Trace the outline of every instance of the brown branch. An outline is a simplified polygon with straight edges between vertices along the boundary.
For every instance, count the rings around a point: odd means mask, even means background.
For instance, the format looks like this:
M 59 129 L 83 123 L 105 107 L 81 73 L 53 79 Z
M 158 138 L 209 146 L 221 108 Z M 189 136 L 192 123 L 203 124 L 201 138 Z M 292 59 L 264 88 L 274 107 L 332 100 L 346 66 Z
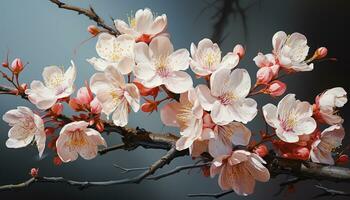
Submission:
M 88 6 L 90 7 L 86 9 L 64 3 L 59 0 L 51 0 L 49 1 L 55 4 L 60 8 L 68 10 L 70 10 L 78 12 L 78 14 L 82 14 L 86 16 L 90 19 L 96 22 L 98 26 L 102 27 L 103 28 L 109 33 L 113 35 L 120 35 L 119 31 L 116 30 L 112 27 L 106 24 L 102 18 L 98 15 L 97 14 L 91 6 Z
M 148 167 L 144 167 L 132 168 L 127 168 L 120 166 L 116 164 L 113 164 L 113 166 L 123 171 L 122 173 L 127 173 L 135 171 L 139 171 L 148 169 Z
M 331 197 L 338 196 L 350 196 L 350 193 L 349 193 L 342 191 L 337 190 L 325 187 L 321 185 L 315 185 L 315 187 L 323 191 L 324 192 L 320 194 L 313 197 L 315 199 L 320 197 L 331 196 Z
M 121 144 L 119 144 L 109 147 L 99 150 L 98 153 L 101 155 L 108 153 L 108 152 L 120 149 L 125 149 L 126 147 L 127 146 L 123 143 Z
M 210 197 L 218 199 L 219 198 L 232 193 L 235 191 L 232 190 L 228 190 L 230 191 L 226 191 L 217 193 L 205 193 L 191 194 L 186 195 L 189 197 Z

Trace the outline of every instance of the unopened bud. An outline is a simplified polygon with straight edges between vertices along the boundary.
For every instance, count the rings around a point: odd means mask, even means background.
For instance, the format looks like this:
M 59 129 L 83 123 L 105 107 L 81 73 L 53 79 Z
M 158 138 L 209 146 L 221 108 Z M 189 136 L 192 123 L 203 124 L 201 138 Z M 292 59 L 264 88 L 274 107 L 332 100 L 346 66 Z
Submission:
M 341 154 L 343 155 L 340 155 L 336 161 L 337 164 L 347 164 L 349 161 L 349 156 L 345 154 Z
M 268 149 L 266 145 L 262 144 L 260 145 L 254 149 L 254 152 L 260 156 L 261 157 L 263 157 L 267 155 L 268 153 Z
M 87 29 L 90 34 L 94 36 L 98 35 L 100 32 L 99 28 L 98 27 L 94 25 L 89 25 Z
M 22 61 L 18 58 L 17 58 L 12 62 L 11 67 L 12 71 L 16 74 L 19 74 L 23 69 L 23 65 Z
M 52 127 L 47 127 L 46 126 L 45 131 L 46 136 L 53 135 L 53 134 L 55 131 L 56 130 Z
M 62 161 L 59 156 L 55 156 L 53 160 L 54 164 L 58 166 L 62 164 Z
M 90 105 L 91 109 L 91 113 L 96 114 L 97 114 L 101 113 L 102 109 L 102 106 L 98 99 L 96 97 L 91 101 Z
M 155 101 L 149 101 L 147 102 L 143 104 L 142 103 L 141 110 L 144 112 L 150 112 L 157 111 L 157 109 L 158 103 Z
M 8 68 L 9 64 L 7 61 L 3 61 L 2 64 L 3 67 Z
M 102 121 L 98 121 L 96 124 L 96 127 L 97 131 L 102 132 L 104 131 L 104 125 Z
M 286 84 L 278 80 L 276 80 L 271 82 L 266 90 L 266 93 L 274 97 L 275 97 L 283 95 L 286 90 L 287 87 Z
M 51 111 L 53 115 L 54 114 L 56 116 L 58 116 L 62 114 L 63 110 L 63 104 L 61 103 L 57 103 L 55 104 L 51 107 Z
M 39 172 L 39 168 L 33 168 L 30 170 L 30 174 L 33 178 L 37 177 Z
M 314 54 L 314 59 L 321 59 L 327 56 L 328 51 L 326 47 L 321 47 L 317 49 Z
M 260 68 L 257 72 L 257 83 L 260 84 L 266 84 L 270 82 L 272 80 L 273 76 L 273 71 L 268 67 L 264 67 Z
M 245 50 L 243 46 L 239 44 L 235 46 L 233 50 L 233 53 L 238 55 L 241 60 L 243 58 L 245 54 Z
M 80 104 L 89 104 L 93 99 L 92 93 L 89 91 L 87 87 L 83 87 L 79 89 L 77 93 L 77 98 L 76 98 Z

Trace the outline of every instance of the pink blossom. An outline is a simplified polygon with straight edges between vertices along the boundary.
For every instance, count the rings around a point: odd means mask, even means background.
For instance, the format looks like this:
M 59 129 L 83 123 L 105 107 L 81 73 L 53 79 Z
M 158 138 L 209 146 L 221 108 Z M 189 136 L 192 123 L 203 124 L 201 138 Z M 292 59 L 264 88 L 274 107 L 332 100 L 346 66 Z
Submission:
M 33 113 L 29 108 L 25 107 L 17 107 L 17 109 L 10 110 L 3 115 L 3 120 L 13 127 L 9 131 L 8 135 L 9 139 L 6 142 L 6 146 L 9 148 L 19 148 L 27 146 L 34 140 L 36 143 L 39 153 L 39 157 L 41 157 L 45 148 L 46 135 L 44 129 L 44 123 L 40 116 Z
M 264 67 L 260 68 L 257 72 L 257 83 L 260 84 L 265 84 L 269 83 L 272 79 L 274 75 L 273 74 L 273 70 L 272 72 L 271 68 L 267 67 Z
M 90 90 L 86 87 L 83 87 L 79 89 L 77 93 L 77 97 L 76 98 L 80 104 L 90 104 L 90 103 L 93 99 L 94 98 Z
M 17 58 L 15 59 L 14 59 L 11 65 L 11 69 L 15 74 L 19 74 L 23 69 L 24 67 L 22 62 L 21 59 Z
M 76 122 L 72 122 L 66 125 L 62 128 L 59 136 L 56 142 L 57 152 L 60 159 L 64 162 L 70 162 L 76 160 L 78 157 L 78 153 L 82 157 L 87 160 L 93 159 L 97 155 L 98 151 L 97 146 L 101 145 L 107 147 L 106 143 L 100 133 L 95 130 L 88 127 L 88 123 L 84 121 L 78 121 Z
M 219 174 L 218 183 L 222 190 L 232 190 L 239 195 L 246 196 L 253 193 L 255 186 L 255 181 L 266 182 L 270 179 L 270 174 L 267 168 L 262 164 L 267 164 L 261 157 L 256 154 L 243 150 L 237 150 L 232 152 L 232 154 L 227 155 L 223 155 L 216 157 L 213 161 L 210 170 L 210 174 L 212 178 L 217 174 Z
M 276 81 L 272 81 L 269 85 L 266 90 L 266 94 L 267 93 L 270 95 L 275 97 L 283 95 L 285 92 L 287 87 L 286 84 L 278 80 L 274 80 Z
M 306 101 L 302 102 L 295 99 L 295 94 L 288 94 L 279 102 L 277 107 L 272 104 L 268 104 L 263 107 L 263 112 L 266 122 L 272 127 L 276 129 L 276 133 L 279 138 L 284 141 L 290 143 L 295 143 L 299 141 L 299 136 L 311 134 L 316 128 L 316 121 L 312 117 L 312 106 Z

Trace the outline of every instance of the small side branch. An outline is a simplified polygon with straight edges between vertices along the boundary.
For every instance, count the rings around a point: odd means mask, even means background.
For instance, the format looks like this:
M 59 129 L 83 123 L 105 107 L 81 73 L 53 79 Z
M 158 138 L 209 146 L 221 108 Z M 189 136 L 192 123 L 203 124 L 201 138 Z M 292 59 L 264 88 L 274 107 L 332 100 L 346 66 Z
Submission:
M 120 149 L 124 149 L 126 146 L 124 143 L 123 144 L 119 144 L 109 147 L 99 150 L 98 153 L 101 155 L 108 153 L 108 152 Z
M 314 199 L 316 198 L 328 196 L 334 197 L 335 196 L 350 196 L 350 193 L 346 193 L 346 192 L 333 189 L 328 188 L 321 185 L 315 185 L 315 187 L 323 191 L 324 192 L 320 194 L 313 197 Z
M 60 8 L 68 10 L 76 11 L 78 14 L 82 14 L 86 16 L 97 23 L 97 25 L 105 29 L 105 31 L 106 31 L 113 35 L 119 35 L 120 33 L 112 27 L 106 24 L 102 18 L 98 15 L 97 14 L 91 6 L 87 9 L 82 8 L 64 3 L 59 0 L 51 0 L 49 1 L 55 4 Z
M 210 197 L 218 199 L 219 198 L 234 192 L 233 190 L 229 190 L 231 191 L 227 191 L 216 193 L 205 193 L 191 194 L 186 195 L 189 197 Z

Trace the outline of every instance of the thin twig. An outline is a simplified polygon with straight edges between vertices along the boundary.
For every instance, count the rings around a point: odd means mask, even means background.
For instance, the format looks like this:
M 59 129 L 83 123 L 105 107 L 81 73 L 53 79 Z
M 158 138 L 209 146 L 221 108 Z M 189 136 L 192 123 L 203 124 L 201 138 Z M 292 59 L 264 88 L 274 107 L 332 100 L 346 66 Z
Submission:
M 193 164 L 191 165 L 179 166 L 175 168 L 174 169 L 169 171 L 155 176 L 149 177 L 146 179 L 153 180 L 157 180 L 162 178 L 167 177 L 171 175 L 175 174 L 181 171 L 188 169 L 198 168 L 210 165 L 211 163 L 212 162 L 209 162 L 205 163 L 197 164 L 193 165 Z
M 146 170 L 150 167 L 146 167 L 132 168 L 125 168 L 119 165 L 115 164 L 113 164 L 113 166 L 123 171 L 122 173 L 126 173 L 136 171 L 138 171 Z
M 338 196 L 350 196 L 350 193 L 349 193 L 342 191 L 337 190 L 328 188 L 321 185 L 315 185 L 315 187 L 323 191 L 324 192 L 313 197 L 315 199 L 320 197 L 331 196 L 331 197 Z
M 205 193 L 191 194 L 186 195 L 189 197 L 210 197 L 218 199 L 219 198 L 234 192 L 233 190 L 229 190 L 231 191 L 227 191 L 216 193 Z
M 109 147 L 103 149 L 98 151 L 99 154 L 102 155 L 108 153 L 108 152 L 116 150 L 125 148 L 127 146 L 123 143 L 121 144 L 119 144 Z
M 113 35 L 120 35 L 119 31 L 118 31 L 112 27 L 106 24 L 105 23 L 103 19 L 98 15 L 97 14 L 91 6 L 87 9 L 74 6 L 64 3 L 58 0 L 51 0 L 49 1 L 57 5 L 58 7 L 63 9 L 70 10 L 78 12 L 78 14 L 82 14 L 86 16 L 97 23 L 97 25 L 105 29 L 105 31 L 106 31 Z

